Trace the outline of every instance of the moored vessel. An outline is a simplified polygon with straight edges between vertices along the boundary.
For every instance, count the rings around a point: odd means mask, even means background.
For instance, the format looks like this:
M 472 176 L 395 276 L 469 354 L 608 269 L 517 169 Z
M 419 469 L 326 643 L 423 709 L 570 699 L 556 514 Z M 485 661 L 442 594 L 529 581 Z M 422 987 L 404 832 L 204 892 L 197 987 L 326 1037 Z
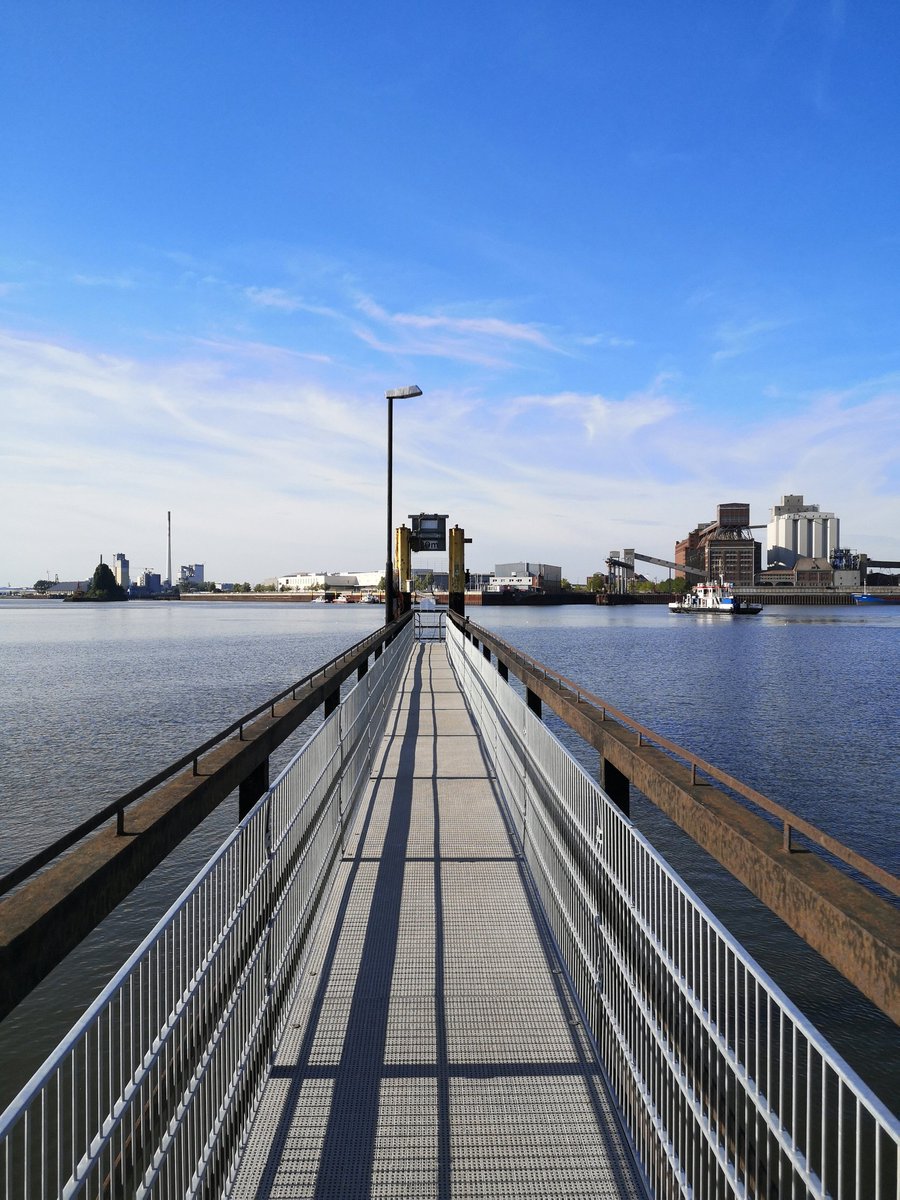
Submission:
M 733 585 L 722 580 L 712 582 L 699 583 L 679 601 L 670 602 L 668 606 L 671 611 L 677 613 L 710 614 L 735 616 L 742 615 L 757 615 L 762 611 L 763 605 L 747 602 L 734 594 Z
M 892 605 L 896 605 L 900 604 L 900 594 L 896 593 L 874 594 L 867 591 L 858 593 L 856 592 L 851 593 L 854 603 L 859 604 Z

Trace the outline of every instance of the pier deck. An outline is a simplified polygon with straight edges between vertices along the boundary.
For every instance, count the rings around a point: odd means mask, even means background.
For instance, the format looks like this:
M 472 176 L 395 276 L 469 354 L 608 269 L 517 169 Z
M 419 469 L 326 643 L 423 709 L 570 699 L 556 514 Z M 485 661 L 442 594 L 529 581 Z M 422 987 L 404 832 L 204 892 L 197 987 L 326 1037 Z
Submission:
M 546 929 L 531 903 L 528 885 L 501 811 L 495 784 L 441 642 L 416 646 L 321 922 L 291 1018 L 241 1160 L 234 1195 L 353 1200 L 359 1197 L 516 1197 L 627 1197 L 640 1195 L 628 1152 Z

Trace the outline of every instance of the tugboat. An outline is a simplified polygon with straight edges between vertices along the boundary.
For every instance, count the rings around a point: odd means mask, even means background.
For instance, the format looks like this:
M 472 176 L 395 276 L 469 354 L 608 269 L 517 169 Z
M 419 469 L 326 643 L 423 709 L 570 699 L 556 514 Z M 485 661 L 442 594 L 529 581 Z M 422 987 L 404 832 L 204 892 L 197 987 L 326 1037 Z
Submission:
M 742 615 L 758 615 L 764 606 L 745 601 L 734 595 L 733 585 L 720 579 L 716 582 L 699 583 L 682 600 L 670 602 L 668 606 L 670 611 L 675 613 L 710 614 L 735 616 Z

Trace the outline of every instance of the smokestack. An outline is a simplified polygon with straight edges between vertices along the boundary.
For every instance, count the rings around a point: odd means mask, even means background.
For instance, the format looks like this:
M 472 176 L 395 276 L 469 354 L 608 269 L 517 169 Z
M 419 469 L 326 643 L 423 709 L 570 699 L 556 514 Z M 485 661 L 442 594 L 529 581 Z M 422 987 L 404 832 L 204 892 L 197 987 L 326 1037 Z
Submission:
M 171 511 L 167 511 L 167 518 L 168 531 L 167 544 L 167 585 L 170 589 L 172 585 L 172 559 L 171 536 Z

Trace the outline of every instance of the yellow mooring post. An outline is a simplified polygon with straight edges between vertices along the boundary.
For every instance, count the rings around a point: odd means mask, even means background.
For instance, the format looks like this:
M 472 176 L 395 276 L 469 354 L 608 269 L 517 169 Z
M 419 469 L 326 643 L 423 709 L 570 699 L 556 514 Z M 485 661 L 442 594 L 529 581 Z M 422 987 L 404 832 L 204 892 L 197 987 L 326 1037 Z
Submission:
M 394 560 L 397 566 L 397 572 L 399 581 L 395 591 L 396 604 L 398 617 L 409 611 L 411 607 L 411 596 L 408 582 L 411 576 L 410 530 L 405 524 L 395 529 L 395 555 Z
M 463 617 L 465 609 L 465 543 L 464 530 L 455 524 L 449 531 L 449 581 L 448 586 L 450 611 Z

